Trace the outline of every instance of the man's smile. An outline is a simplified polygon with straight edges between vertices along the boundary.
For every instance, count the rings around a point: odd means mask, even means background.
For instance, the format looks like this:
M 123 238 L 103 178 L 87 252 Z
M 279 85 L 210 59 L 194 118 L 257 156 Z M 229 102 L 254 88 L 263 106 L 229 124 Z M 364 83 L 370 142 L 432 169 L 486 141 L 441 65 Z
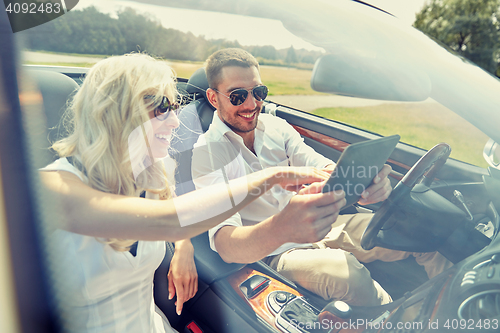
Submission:
M 245 120 L 253 120 L 255 117 L 257 111 L 254 111 L 250 113 L 239 114 L 240 117 L 245 118 Z

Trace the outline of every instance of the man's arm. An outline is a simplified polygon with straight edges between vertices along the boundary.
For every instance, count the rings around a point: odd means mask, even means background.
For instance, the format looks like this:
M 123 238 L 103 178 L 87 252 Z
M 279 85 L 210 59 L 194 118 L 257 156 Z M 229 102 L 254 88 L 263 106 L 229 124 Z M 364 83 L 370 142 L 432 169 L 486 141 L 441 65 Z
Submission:
M 281 245 L 288 242 L 305 243 L 318 240 L 324 237 L 337 217 L 339 209 L 345 204 L 343 192 L 323 194 L 314 192 L 319 190 L 317 184 L 299 192 L 301 195 L 295 196 L 281 212 L 253 226 L 242 226 L 241 217 L 237 214 L 210 231 L 212 249 L 216 250 L 226 262 L 238 262 L 247 263 L 259 260 L 273 252 Z M 193 180 L 197 188 L 202 188 L 215 183 L 221 183 L 245 173 L 245 163 L 232 144 L 224 142 L 218 142 L 214 144 L 198 145 L 193 152 Z
M 214 240 L 217 251 L 223 260 L 227 262 L 249 263 L 257 261 L 265 257 L 282 245 L 289 242 L 298 243 L 310 243 L 322 240 L 331 229 L 331 224 L 337 219 L 340 209 L 345 205 L 344 192 L 333 191 L 322 195 L 321 191 L 322 183 L 317 183 L 300 191 L 281 212 L 253 226 L 225 226 L 218 230 Z

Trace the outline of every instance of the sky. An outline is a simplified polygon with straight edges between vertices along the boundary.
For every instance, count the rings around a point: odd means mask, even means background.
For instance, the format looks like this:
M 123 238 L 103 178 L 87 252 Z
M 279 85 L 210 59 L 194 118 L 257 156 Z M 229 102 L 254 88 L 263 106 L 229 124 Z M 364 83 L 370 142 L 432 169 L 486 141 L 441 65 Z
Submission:
M 81 0 L 75 9 L 79 9 L 93 5 L 99 10 L 106 13 L 112 14 L 124 7 L 130 7 L 141 13 L 153 16 L 166 28 L 171 28 L 186 32 L 191 32 L 197 36 L 203 36 L 207 39 L 218 39 L 237 40 L 242 45 L 272 45 L 278 49 L 287 48 L 291 46 L 298 49 L 303 48 L 311 50 L 321 50 L 293 35 L 285 29 L 279 21 L 268 19 L 251 17 L 229 14 L 158 6 L 120 0 Z M 389 12 L 401 19 L 405 24 L 412 25 L 415 19 L 415 13 L 420 11 L 427 0 L 363 0 Z M 267 31 L 274 31 L 271 36 Z M 229 25 L 232 29 L 226 29 Z M 276 40 L 281 41 L 277 44 Z

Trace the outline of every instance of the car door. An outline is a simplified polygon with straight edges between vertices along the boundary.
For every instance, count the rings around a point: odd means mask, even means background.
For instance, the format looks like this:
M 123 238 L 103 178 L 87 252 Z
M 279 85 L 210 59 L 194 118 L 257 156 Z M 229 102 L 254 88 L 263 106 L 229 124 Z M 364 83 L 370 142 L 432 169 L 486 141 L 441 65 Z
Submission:
M 32 89 L 20 83 L 27 83 L 21 72 L 17 71 L 17 55 L 10 27 L 6 15 L 0 15 L 0 165 L 0 250 L 1 254 L 0 265 L 0 306 L 2 314 L 0 318 L 0 332 L 58 332 L 57 314 L 45 264 L 44 250 L 41 245 L 40 229 L 42 229 L 36 203 L 41 194 L 38 190 L 36 180 L 32 177 L 35 172 L 31 163 L 37 157 L 29 155 L 25 144 L 30 138 L 27 123 L 22 121 L 21 110 L 26 111 L 31 124 L 44 121 L 36 111 L 42 99 L 36 89 Z

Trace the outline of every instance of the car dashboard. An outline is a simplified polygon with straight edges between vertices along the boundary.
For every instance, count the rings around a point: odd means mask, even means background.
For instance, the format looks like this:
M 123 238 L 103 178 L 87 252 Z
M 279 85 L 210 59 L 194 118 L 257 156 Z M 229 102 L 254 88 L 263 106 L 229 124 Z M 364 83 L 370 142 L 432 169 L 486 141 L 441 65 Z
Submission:
M 472 209 L 476 226 L 482 228 L 485 235 L 491 238 L 490 244 L 480 251 L 459 262 L 448 270 L 428 281 L 413 291 L 406 294 L 402 303 L 395 309 L 386 315 L 383 321 L 366 328 L 363 332 L 442 332 L 446 331 L 461 332 L 479 331 L 484 332 L 496 332 L 500 330 L 500 258 L 499 217 L 497 211 L 499 209 L 500 173 L 490 167 L 488 175 L 483 176 L 483 183 L 467 184 L 458 186 L 462 191 L 467 192 L 470 198 L 467 203 Z M 455 186 L 445 186 L 441 183 L 442 189 L 458 188 Z M 488 194 L 488 201 L 483 195 Z M 441 192 L 438 185 L 436 191 Z M 482 215 L 479 211 L 487 213 Z
M 206 233 L 194 238 L 195 258 L 200 280 L 200 293 L 188 303 L 187 309 L 196 314 L 196 318 L 218 332 L 264 332 L 434 332 L 464 330 L 498 331 L 500 323 L 500 241 L 497 236 L 499 221 L 497 212 L 500 208 L 500 171 L 489 168 L 489 175 L 485 174 L 481 183 L 479 172 L 468 172 L 474 167 L 449 159 L 441 172 L 451 179 L 461 179 L 463 174 L 475 174 L 466 181 L 437 180 L 431 188 L 460 208 L 460 203 L 452 193 L 457 190 L 463 193 L 466 205 L 474 216 L 474 223 L 485 225 L 492 241 L 487 247 L 463 260 L 451 268 L 390 304 L 378 307 L 353 307 L 341 312 L 337 303 L 333 315 L 325 317 L 326 310 L 331 310 L 334 302 L 330 304 L 280 276 L 260 262 L 251 265 L 227 264 L 210 250 Z M 346 142 L 356 142 L 375 137 L 371 134 L 363 134 L 359 130 L 286 107 L 268 103 L 265 111 L 289 121 L 313 148 L 334 158 L 339 155 Z M 390 162 L 395 171 L 391 178 L 396 183 L 408 169 L 396 161 L 403 160 L 409 163 L 419 158 L 420 150 L 405 145 L 396 151 Z M 253 296 L 244 293 L 245 282 L 253 276 L 262 276 L 270 280 L 269 284 L 261 286 Z M 300 326 L 296 312 L 300 312 L 312 327 Z M 209 108 L 207 120 L 198 113 L 202 124 L 209 124 L 213 111 Z M 81 79 L 84 73 L 76 71 L 72 75 Z
M 252 270 L 248 267 L 229 277 L 234 290 L 245 300 L 260 317 L 277 330 L 283 332 L 362 332 L 366 333 L 399 332 L 469 332 L 473 331 L 488 332 L 496 332 L 500 330 L 500 238 L 497 237 L 500 223 L 496 193 L 500 193 L 500 176 L 494 171 L 490 170 L 490 176 L 484 176 L 484 183 L 454 184 L 447 182 L 437 182 L 432 189 L 448 198 L 455 189 L 464 193 L 474 218 L 474 222 L 491 240 L 490 244 L 480 251 L 461 261 L 439 275 L 429 280 L 414 290 L 406 293 L 403 297 L 389 304 L 376 307 L 350 307 L 335 301 L 323 307 L 313 300 L 310 302 L 294 289 L 281 285 L 279 281 L 267 277 L 257 270 Z M 246 293 L 247 287 L 253 281 L 252 285 L 256 286 L 255 295 Z M 458 206 L 460 202 L 456 199 L 452 202 Z

